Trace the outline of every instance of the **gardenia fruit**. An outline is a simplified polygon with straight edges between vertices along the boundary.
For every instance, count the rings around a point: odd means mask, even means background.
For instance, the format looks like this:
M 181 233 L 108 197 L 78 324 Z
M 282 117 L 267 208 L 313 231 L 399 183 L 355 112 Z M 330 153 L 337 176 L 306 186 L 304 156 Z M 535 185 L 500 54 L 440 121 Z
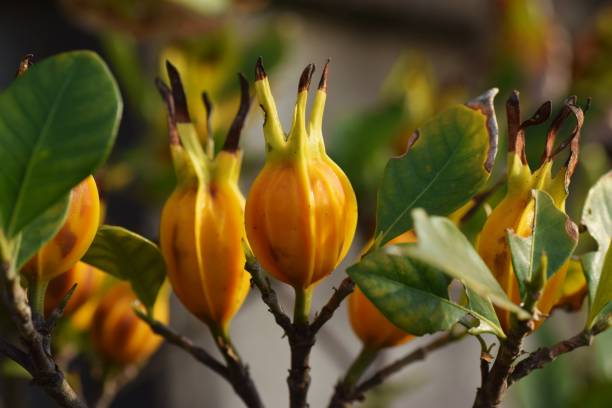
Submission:
M 163 338 L 153 333 L 148 324 L 139 318 L 134 312 L 135 303 L 137 299 L 128 282 L 119 282 L 109 289 L 100 300 L 95 310 L 92 323 L 91 332 L 93 343 L 96 349 L 104 359 L 114 363 L 124 365 L 141 363 L 157 350 Z M 169 298 L 162 287 L 153 311 L 153 318 L 166 325 L 169 320 Z
M 244 270 L 245 256 L 242 245 L 245 239 L 244 220 L 244 199 L 238 186 L 242 155 L 238 147 L 240 132 L 250 105 L 247 81 L 241 77 L 242 96 L 240 109 L 229 132 L 222 150 L 214 158 L 212 147 L 205 152 L 199 141 L 195 127 L 189 118 L 186 101 L 178 73 L 169 63 L 168 70 L 172 85 L 172 91 L 159 81 L 160 90 L 168 106 L 169 116 L 170 147 L 178 181 L 177 187 L 166 203 L 162 212 L 160 238 L 162 252 L 166 261 L 168 276 L 175 293 L 188 310 L 209 326 L 214 333 L 227 334 L 229 323 L 242 304 L 249 290 L 249 274 Z M 209 134 L 209 143 L 213 140 Z
M 354 192 L 346 175 L 326 154 L 322 133 L 322 119 L 327 89 L 327 64 L 324 70 L 312 108 L 309 125 L 306 124 L 306 107 L 308 90 L 314 66 L 310 65 L 304 70 L 299 83 L 297 100 L 292 128 L 286 138 L 281 126 L 266 74 L 260 60 L 257 64 L 255 88 L 259 103 L 265 113 L 264 134 L 266 145 L 266 162 L 251 188 L 246 205 L 246 233 L 254 254 L 263 267 L 273 276 L 299 290 L 307 289 L 327 276 L 334 270 L 347 253 L 354 237 L 357 219 L 357 205 Z
M 22 271 L 30 280 L 47 281 L 67 271 L 75 265 L 83 256 L 93 241 L 99 225 L 100 217 L 100 202 L 97 188 L 94 177 L 90 176 L 72 189 L 66 221 L 57 234 L 48 242 L 27 262 Z
M 531 172 L 525 156 L 525 128 L 545 122 L 550 114 L 550 102 L 543 104 L 533 117 L 521 123 L 518 95 L 516 90 L 507 103 L 509 146 L 507 177 L 507 193 L 503 200 L 497 205 L 488 218 L 479 236 L 477 247 L 479 253 L 511 300 L 517 304 L 521 302 L 518 284 L 513 270 L 509 247 L 506 236 L 508 228 L 520 237 L 531 236 L 534 213 L 534 202 L 531 191 L 535 189 L 547 192 L 552 198 L 557 208 L 565 212 L 565 201 L 567 197 L 569 183 L 577 162 L 580 130 L 583 122 L 583 112 L 576 104 L 575 98 L 569 98 L 564 107 L 553 121 L 549 130 L 542 164 L 535 172 Z M 558 302 L 563 292 L 563 288 L 569 260 L 549 278 L 542 289 L 542 293 L 536 306 L 541 315 L 546 316 Z M 576 118 L 576 125 L 570 137 L 553 150 L 556 136 L 561 126 L 571 114 Z M 553 178 L 552 174 L 553 157 L 567 146 L 571 147 L 569 158 Z M 498 309 L 498 316 L 505 333 L 510 329 L 510 312 Z M 573 234 L 578 234 L 573 224 L 568 226 Z

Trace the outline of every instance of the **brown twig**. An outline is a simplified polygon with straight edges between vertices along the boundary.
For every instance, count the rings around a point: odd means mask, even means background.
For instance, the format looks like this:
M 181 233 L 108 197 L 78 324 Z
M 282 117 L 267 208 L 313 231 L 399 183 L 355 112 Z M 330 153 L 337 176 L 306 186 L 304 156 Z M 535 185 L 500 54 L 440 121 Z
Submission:
M 508 386 L 508 379 L 510 375 L 514 361 L 520 356 L 523 338 L 533 329 L 533 323 L 530 319 L 529 321 L 520 321 L 510 333 L 507 338 L 500 346 L 499 352 L 493 365 L 487 375 L 483 375 L 484 382 L 478 390 L 473 407 L 476 408 L 495 407 L 499 406 Z
M 513 365 L 522 352 L 522 344 L 525 337 L 534 330 L 536 320 L 542 317 L 537 309 L 536 305 L 541 295 L 541 287 L 540 280 L 534 278 L 527 286 L 527 292 L 524 297 L 522 305 L 523 309 L 531 311 L 532 317 L 526 320 L 520 320 L 514 316 L 511 328 L 506 339 L 500 343 L 499 350 L 492 366 L 488 373 L 482 375 L 483 382 L 477 391 L 474 403 L 472 408 L 490 408 L 499 406 L 508 387 L 508 379 L 512 372 Z
M 242 363 L 232 345 L 226 341 L 215 337 L 218 347 L 227 363 L 227 366 L 215 358 L 205 349 L 196 345 L 188 338 L 175 332 L 170 328 L 139 310 L 135 309 L 136 315 L 150 326 L 152 331 L 165 339 L 170 343 L 182 349 L 191 355 L 198 361 L 212 370 L 230 383 L 236 393 L 243 401 L 247 407 L 254 408 L 262 408 L 263 404 L 252 380 L 247 366 Z
M 341 283 L 337 289 L 334 289 L 334 292 L 332 296 L 316 317 L 311 325 L 312 329 L 315 335 L 325 323 L 330 320 L 345 298 L 354 291 L 355 284 L 350 277 L 346 277 Z
M 253 256 L 247 256 L 245 267 L 245 270 L 251 274 L 251 284 L 257 287 L 261 294 L 262 299 L 267 306 L 269 311 L 274 317 L 276 322 L 283 330 L 287 337 L 293 330 L 293 326 L 291 322 L 291 318 L 282 310 L 278 301 L 278 297 L 271 285 L 269 279 L 266 278 L 263 269 Z
M 290 408 L 303 408 L 308 407 L 307 394 L 310 383 L 310 373 L 309 360 L 310 352 L 316 341 L 316 335 L 326 322 L 330 320 L 342 302 L 354 289 L 354 283 L 350 278 L 346 278 L 325 305 L 312 323 L 304 322 L 292 322 L 289 316 L 283 311 L 278 302 L 278 298 L 268 279 L 264 277 L 265 272 L 254 256 L 247 251 L 247 260 L 244 268 L 251 274 L 251 283 L 258 288 L 263 300 L 288 339 L 291 352 L 291 366 L 287 380 L 290 393 Z
M 528 375 L 536 369 L 540 369 L 560 356 L 581 347 L 590 346 L 595 336 L 607 329 L 607 324 L 603 324 L 597 325 L 590 330 L 585 329 L 576 335 L 560 342 L 551 347 L 542 347 L 531 353 L 524 359 L 519 362 L 514 368 L 507 381 L 509 386 Z
M 196 345 L 188 338 L 175 332 L 169 327 L 158 321 L 153 319 L 144 312 L 135 309 L 135 314 L 149 325 L 152 331 L 156 334 L 162 337 L 169 343 L 181 348 L 197 360 L 224 378 L 229 381 L 229 379 L 226 367 L 203 348 Z
M 435 339 L 428 344 L 412 351 L 403 357 L 388 365 L 379 370 L 355 387 L 347 387 L 341 382 L 336 386 L 334 394 L 330 401 L 329 408 L 343 408 L 348 406 L 353 402 L 363 400 L 366 392 L 380 385 L 387 379 L 407 366 L 413 363 L 424 360 L 429 354 L 449 344 L 462 338 L 466 332 L 457 333 L 450 331 Z
M 43 388 L 60 406 L 72 408 L 83 408 L 87 406 L 71 387 L 51 354 L 49 348 L 51 331 L 49 326 L 42 317 L 33 316 L 25 289 L 20 285 L 19 276 L 8 261 L 4 260 L 1 264 L 0 271 L 0 285 L 2 289 L 2 297 L 7 311 L 15 325 L 28 357 L 29 363 L 21 364 L 24 360 L 22 353 L 17 353 L 20 357 L 16 362 L 20 364 L 33 376 L 33 383 Z M 12 348 L 13 353 L 19 349 Z
M 215 341 L 219 350 L 226 361 L 228 374 L 232 385 L 235 391 L 244 402 L 247 407 L 256 408 L 263 408 L 263 404 L 256 387 L 250 375 L 248 366 L 243 363 L 235 348 L 229 339 L 222 336 L 215 336 Z

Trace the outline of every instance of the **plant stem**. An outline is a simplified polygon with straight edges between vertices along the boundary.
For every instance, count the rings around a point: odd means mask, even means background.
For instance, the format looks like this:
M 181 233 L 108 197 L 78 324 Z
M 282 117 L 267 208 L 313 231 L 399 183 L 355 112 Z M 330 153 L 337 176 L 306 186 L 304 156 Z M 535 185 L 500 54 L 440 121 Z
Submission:
M 2 297 L 7 311 L 14 323 L 28 355 L 27 364 L 22 365 L 29 371 L 33 378 L 33 383 L 42 387 L 61 407 L 80 408 L 85 408 L 86 404 L 82 401 L 66 380 L 63 374 L 52 357 L 50 347 L 50 332 L 44 324 L 45 330 L 41 332 L 41 327 L 34 323 L 31 309 L 28 303 L 28 298 L 25 290 L 21 287 L 20 278 L 15 268 L 14 256 L 5 253 L 7 246 L 3 244 L 1 249 L 0 276 L 0 287 L 2 291 Z
M 371 349 L 364 345 L 361 351 L 348 370 L 344 379 L 342 382 L 345 386 L 349 388 L 353 388 L 362 376 L 367 369 L 373 362 L 379 354 L 380 349 Z
M 329 408 L 338 408 L 343 407 L 350 403 L 347 397 L 353 393 L 356 385 L 364 373 L 376 358 L 381 350 L 379 349 L 373 349 L 363 345 L 362 349 L 349 368 L 343 380 L 339 381 L 335 388 L 335 390 L 329 404 Z
M 294 320 L 293 323 L 296 324 L 308 324 L 309 320 L 310 313 L 312 300 L 313 290 L 313 286 L 305 289 L 303 288 L 295 288 Z
M 606 322 L 602 321 L 601 325 L 597 325 L 590 330 L 585 329 L 576 335 L 560 342 L 551 347 L 542 347 L 531 353 L 526 358 L 522 360 L 514 367 L 508 380 L 508 386 L 530 374 L 533 370 L 540 369 L 560 356 L 581 347 L 590 346 L 595 336 L 603 332 L 608 328 Z
M 377 371 L 368 378 L 357 385 L 354 384 L 350 387 L 344 387 L 345 381 L 341 382 L 336 386 L 335 391 L 329 403 L 329 408 L 343 408 L 349 406 L 352 402 L 363 399 L 366 392 L 375 387 L 383 383 L 387 378 L 401 370 L 405 367 L 415 362 L 423 360 L 431 353 L 438 349 L 442 348 L 451 343 L 457 341 L 465 336 L 466 331 L 457 332 L 451 329 L 451 331 L 435 339 L 427 345 L 420 347 L 401 358 Z
M 341 284 L 311 324 L 309 324 L 310 305 L 313 291 L 296 291 L 296 300 L 294 308 L 294 321 L 283 311 L 279 304 L 277 295 L 266 276 L 264 271 L 247 247 L 245 269 L 252 275 L 251 283 L 259 289 L 262 299 L 278 325 L 282 328 L 288 340 L 291 351 L 291 367 L 287 381 L 289 387 L 290 401 L 290 408 L 302 408 L 307 407 L 307 394 L 310 382 L 309 356 L 318 332 L 332 317 L 342 302 L 354 290 L 354 284 L 350 278 L 345 278 Z
M 263 402 L 262 402 L 257 389 L 250 375 L 248 367 L 242 361 L 237 351 L 232 342 L 227 329 L 222 329 L 212 326 L 210 328 L 216 344 L 220 352 L 223 356 L 226 362 L 227 368 L 232 385 L 235 391 L 248 408 L 263 408 Z
M 290 408 L 303 408 L 308 407 L 307 399 L 307 395 L 311 380 L 310 374 L 309 359 L 310 353 L 315 341 L 315 337 L 312 333 L 309 323 L 309 319 L 313 290 L 312 286 L 308 288 L 295 288 L 295 302 L 294 306 L 293 331 L 289 333 L 288 338 L 291 350 L 291 366 L 287 380 L 290 396 Z
M 521 353 L 523 340 L 528 334 L 534 330 L 535 321 L 533 317 L 527 320 L 520 320 L 515 316 L 510 330 L 506 339 L 500 343 L 500 347 L 498 353 L 491 369 L 488 373 L 482 370 L 482 378 L 483 382 L 476 395 L 473 408 L 494 408 L 500 405 L 509 385 L 508 380 L 512 372 L 514 363 Z M 536 304 L 541 294 L 541 285 L 527 293 L 522 307 L 537 316 Z

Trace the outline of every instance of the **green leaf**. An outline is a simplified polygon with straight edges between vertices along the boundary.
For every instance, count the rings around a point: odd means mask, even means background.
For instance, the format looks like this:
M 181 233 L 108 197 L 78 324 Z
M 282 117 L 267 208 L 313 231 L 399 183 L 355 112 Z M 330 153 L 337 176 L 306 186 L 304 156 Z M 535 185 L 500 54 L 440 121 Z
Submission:
M 468 201 L 488 180 L 497 148 L 497 124 L 492 104 L 497 89 L 492 89 L 473 102 L 448 109 L 424 124 L 421 129 L 415 132 L 416 141 L 402 157 L 391 159 L 387 165 L 378 194 L 376 237 L 379 246 L 413 227 L 413 221 L 409 213 L 416 208 L 423 208 L 430 213 L 438 215 L 448 215 Z
M 606 320 L 609 327 L 612 322 L 612 246 L 610 245 L 603 263 L 603 266 L 595 295 L 589 312 L 589 316 L 587 321 L 587 325 L 590 329 L 601 320 Z
M 545 254 L 547 259 L 547 267 L 546 276 L 549 278 L 560 269 L 573 253 L 578 241 L 578 228 L 565 213 L 556 207 L 552 198 L 549 194 L 543 191 L 536 190 L 532 192 L 535 199 L 535 211 L 533 229 L 533 245 L 531 249 L 531 260 L 530 262 L 531 274 L 540 268 L 542 256 Z
M 499 320 L 491 302 L 475 293 L 475 292 L 466 287 L 465 292 L 467 300 L 467 306 L 472 312 L 471 314 L 479 320 L 479 325 L 468 330 L 470 334 L 492 333 L 501 338 L 506 338 L 501 328 Z
M 85 255 L 83 261 L 119 279 L 129 281 L 134 291 L 143 304 L 150 310 L 154 306 L 156 298 L 165 278 L 165 264 L 161 252 L 154 243 L 139 235 L 121 227 L 104 225 L 98 231 L 94 241 Z
M 521 237 L 509 230 L 506 231 L 512 262 L 514 272 L 516 276 L 521 298 L 526 292 L 526 284 L 531 280 L 531 271 L 530 267 L 531 259 L 531 252 L 533 236 Z
M 524 238 L 518 236 L 511 231 L 507 231 L 507 237 L 511 252 L 513 267 L 518 282 L 521 295 L 525 296 L 526 286 L 534 281 L 534 272 L 539 271 L 542 266 L 542 258 L 545 254 L 547 261 L 547 271 L 543 271 L 548 279 L 557 272 L 571 256 L 578 242 L 578 229 L 565 213 L 557 208 L 549 193 L 533 189 L 532 193 L 535 200 L 534 219 L 531 236 Z
M 582 223 L 587 226 L 589 233 L 597 242 L 599 246 L 599 250 L 602 254 L 606 253 L 612 234 L 612 171 L 609 171 L 598 180 L 594 186 L 590 189 L 586 199 L 582 214 Z
M 97 54 L 87 51 L 77 51 L 60 54 L 36 64 L 0 94 L 0 161 L 2 168 L 0 175 L 0 225 L 9 239 L 66 195 L 76 185 L 95 170 L 106 159 L 114 141 L 122 108 L 121 98 L 116 84 L 108 68 Z
M 612 237 L 612 171 L 611 170 L 599 179 L 595 185 L 590 189 L 586 199 L 582 214 L 581 222 L 586 226 L 591 236 L 595 239 L 598 244 L 597 251 L 584 255 L 581 260 L 584 268 L 588 283 L 590 304 L 593 304 L 599 283 L 604 260 L 608 251 Z
M 519 318 L 528 319 L 530 314 L 511 301 L 495 279 L 484 262 L 467 239 L 455 225 L 449 219 L 434 216 L 429 217 L 423 209 L 415 209 L 413 214 L 418 242 L 416 246 L 407 249 L 409 255 L 439 269 L 462 282 L 464 286 L 496 305 L 517 314 Z
M 430 266 L 409 257 L 407 253 L 412 244 L 386 247 L 376 250 L 351 267 L 347 271 L 363 292 L 390 321 L 407 332 L 418 336 L 448 329 L 469 314 L 480 320 L 485 320 L 495 334 L 503 337 L 503 333 L 498 323 L 490 322 L 477 312 L 450 300 L 448 296 L 448 287 L 450 280 L 444 273 Z
M 62 226 L 68 214 L 68 210 L 70 202 L 70 194 L 68 194 L 44 212 L 22 230 L 18 256 L 17 255 L 16 268 L 18 270 L 47 242 L 55 236 Z

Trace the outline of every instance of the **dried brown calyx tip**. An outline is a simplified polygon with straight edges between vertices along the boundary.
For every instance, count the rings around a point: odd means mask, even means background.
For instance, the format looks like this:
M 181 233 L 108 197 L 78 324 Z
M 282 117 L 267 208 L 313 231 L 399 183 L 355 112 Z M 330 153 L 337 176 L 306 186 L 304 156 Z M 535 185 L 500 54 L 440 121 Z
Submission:
M 238 150 L 241 133 L 251 104 L 251 100 L 249 92 L 249 84 L 246 78 L 242 74 L 238 74 L 241 92 L 241 97 L 239 109 L 231 125 L 224 143 L 222 150 L 232 152 Z
M 262 58 L 263 57 L 259 56 L 256 63 L 255 70 L 256 80 L 262 80 L 267 77 L 263 64 Z
M 306 91 L 309 88 L 312 76 L 314 72 L 315 68 L 314 64 L 309 64 L 303 71 L 300 77 L 298 88 L 298 92 Z
M 179 73 L 175 66 L 168 61 L 166 61 L 166 67 L 171 86 L 175 109 L 175 115 L 177 123 L 187 123 L 191 121 L 188 109 L 186 96 Z
M 318 87 L 318 89 L 323 91 L 325 92 L 327 91 L 327 87 L 328 69 L 331 59 L 328 58 L 323 68 L 323 69 L 320 81 Z
M 202 94 L 202 98 L 203 104 L 205 108 L 206 117 L 206 121 L 207 137 L 212 137 L 212 127 L 211 120 L 213 108 L 213 105 L 207 92 L 205 90 Z
M 544 102 L 530 118 L 521 123 L 520 128 L 524 129 L 528 127 L 538 125 L 543 123 L 547 121 L 550 116 L 552 108 L 552 104 L 551 101 Z
M 578 115 L 574 112 L 580 109 L 576 106 L 577 100 L 576 96 L 572 96 L 567 98 L 563 107 L 558 113 L 552 122 L 547 133 L 545 150 L 542 157 L 542 162 L 550 161 L 551 160 L 570 143 L 572 136 L 562 143 L 554 150 L 554 146 L 556 139 L 558 133 L 568 117 L 573 113 L 578 122 L 583 121 L 578 119 Z M 582 117 L 582 111 L 578 114 Z M 579 124 L 580 128 L 582 125 L 580 122 Z M 575 135 L 573 131 L 571 135 Z M 575 127 L 574 131 L 576 131 Z
M 174 100 L 171 89 L 159 78 L 156 78 L 155 83 L 158 90 L 160 94 L 166 105 L 168 113 L 168 121 L 169 143 L 172 145 L 180 145 L 180 140 L 177 129 L 176 124 L 176 116 Z
M 515 152 L 520 157 L 523 164 L 527 164 L 527 160 L 525 150 L 525 130 L 529 127 L 538 125 L 547 121 L 551 113 L 551 102 L 547 101 L 542 104 L 531 117 L 521 123 L 521 117 L 519 97 L 518 91 L 513 91 L 506 105 L 508 121 L 509 143 L 509 152 Z
M 519 91 L 514 90 L 511 94 L 506 103 L 509 145 L 508 146 L 509 152 L 517 152 L 520 154 L 522 148 L 524 151 L 524 140 L 519 140 L 520 127 L 521 123 L 520 105 L 519 98 Z
M 24 56 L 20 62 L 16 75 L 17 77 L 22 75 L 32 66 L 33 62 L 32 63 L 34 56 L 33 54 L 28 54 Z

